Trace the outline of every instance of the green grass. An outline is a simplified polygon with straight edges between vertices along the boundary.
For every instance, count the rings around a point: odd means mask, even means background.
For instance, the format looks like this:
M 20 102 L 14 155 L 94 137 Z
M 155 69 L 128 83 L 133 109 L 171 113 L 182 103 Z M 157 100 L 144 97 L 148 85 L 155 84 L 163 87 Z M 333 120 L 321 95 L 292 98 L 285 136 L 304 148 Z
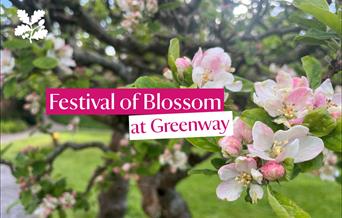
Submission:
M 244 202 L 242 198 L 235 202 L 231 202 L 221 201 L 216 198 L 215 189 L 219 182 L 218 178 L 215 176 L 192 175 L 180 183 L 177 188 L 178 190 L 187 201 L 192 214 L 194 218 L 219 218 L 223 217 L 246 218 L 271 218 L 275 217 L 265 198 L 256 205 L 252 205 Z M 288 196 L 304 209 L 311 214 L 313 218 L 336 218 L 341 217 L 341 186 L 333 182 L 325 182 L 316 177 L 309 174 L 304 174 L 290 182 L 277 185 L 273 185 L 273 188 Z M 67 177 L 70 186 L 77 190 L 84 190 L 88 179 L 97 165 L 101 164 L 101 152 L 95 149 L 89 149 L 76 152 L 69 150 L 63 153 L 56 161 L 54 175 L 63 175 Z M 76 134 L 66 133 L 61 133 L 61 141 L 70 140 L 78 142 L 93 140 L 108 142 L 111 134 L 107 131 L 82 131 Z M 6 158 L 13 158 L 16 152 L 28 145 L 43 146 L 50 144 L 50 137 L 42 135 L 37 135 L 27 139 L 14 142 L 11 148 L 5 155 Z M 141 196 L 135 184 L 131 181 L 131 188 L 129 194 L 128 209 L 126 218 L 136 218 L 145 217 L 140 206 Z M 96 217 L 97 205 L 96 192 L 94 190 L 90 199 L 91 210 L 86 212 L 80 211 L 75 213 L 69 212 L 69 217 L 73 217 L 92 218 Z M 205 162 L 198 167 L 200 168 L 208 167 L 209 163 Z
M 22 131 L 28 128 L 28 126 L 26 122 L 22 120 L 16 119 L 9 120 L 5 120 L 1 119 L 0 122 L 0 127 L 1 133 L 13 133 Z

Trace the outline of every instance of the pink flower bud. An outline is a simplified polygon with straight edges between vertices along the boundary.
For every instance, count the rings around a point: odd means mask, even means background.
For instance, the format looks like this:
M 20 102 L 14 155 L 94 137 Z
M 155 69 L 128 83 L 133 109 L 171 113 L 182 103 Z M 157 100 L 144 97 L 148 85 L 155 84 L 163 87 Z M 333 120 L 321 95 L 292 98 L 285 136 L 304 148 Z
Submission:
M 175 62 L 177 69 L 179 73 L 183 73 L 185 70 L 191 66 L 191 60 L 188 58 L 184 56 L 185 57 L 179 58 L 177 58 Z
M 175 144 L 174 145 L 174 150 L 179 150 L 177 151 L 181 150 L 182 146 L 182 144 L 177 144 L 179 143 Z
M 241 141 L 237 138 L 233 136 L 228 136 L 230 137 L 224 137 L 219 140 L 219 145 L 221 146 L 222 150 L 223 153 L 226 154 L 233 156 L 237 156 L 241 152 L 242 146 Z
M 283 166 L 275 161 L 268 161 L 267 163 L 260 168 L 261 173 L 263 174 L 264 178 L 270 181 L 273 181 L 278 179 L 284 176 L 285 172 L 285 170 Z
M 122 166 L 122 170 L 126 172 L 128 172 L 131 168 L 131 164 L 130 163 L 126 163 Z
M 246 143 L 251 143 L 252 141 L 252 129 L 239 118 L 237 118 L 234 122 L 234 136 L 238 139 L 245 142 Z

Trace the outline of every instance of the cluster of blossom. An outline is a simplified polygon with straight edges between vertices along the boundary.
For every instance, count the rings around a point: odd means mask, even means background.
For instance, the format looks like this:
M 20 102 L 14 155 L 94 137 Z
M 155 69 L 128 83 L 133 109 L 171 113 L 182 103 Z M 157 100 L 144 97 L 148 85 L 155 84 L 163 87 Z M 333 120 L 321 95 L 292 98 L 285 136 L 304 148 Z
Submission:
M 159 161 L 161 165 L 167 165 L 169 166 L 172 173 L 176 173 L 178 169 L 179 170 L 184 170 L 187 168 L 188 158 L 186 153 L 182 151 L 182 144 L 178 143 L 176 144 L 174 144 L 172 150 L 169 149 L 165 149 L 163 153 L 159 157 Z
M 130 32 L 133 31 L 134 26 L 136 26 L 140 21 L 143 17 L 143 13 L 145 13 L 150 16 L 154 14 L 158 11 L 158 1 L 156 0 L 118 0 L 117 3 L 123 13 L 123 19 L 121 23 L 121 26 Z
M 53 212 L 55 210 L 60 207 L 60 208 L 67 209 L 71 208 L 75 205 L 76 201 L 76 192 L 64 192 L 59 198 L 49 195 L 48 195 L 44 198 L 43 198 L 42 202 L 39 206 L 35 211 L 34 214 L 42 218 L 46 218 L 50 216 Z
M 65 73 L 69 75 L 73 72 L 71 69 L 72 67 L 76 67 L 76 63 L 73 59 L 73 49 L 70 45 L 66 44 L 64 39 L 57 37 L 56 37 L 51 34 L 49 34 L 47 38 L 47 39 L 52 41 L 53 43 L 53 49 L 48 50 L 47 55 L 47 56 L 55 58 L 58 60 L 58 67 Z
M 269 183 L 267 182 L 279 180 L 284 177 L 285 173 L 284 161 L 289 158 L 293 159 L 294 163 L 301 163 L 313 159 L 323 151 L 324 147 L 323 141 L 319 138 L 310 135 L 307 127 L 299 125 L 292 127 L 287 130 L 279 130 L 275 132 L 265 124 L 259 121 L 255 123 L 251 130 L 243 121 L 238 118 L 234 123 L 234 132 L 233 136 L 223 138 L 218 142 L 222 150 L 223 156 L 236 158 L 233 162 L 223 166 L 217 171 L 222 182 L 216 189 L 218 198 L 229 201 L 233 201 L 239 198 L 243 190 L 247 189 L 252 203 L 255 203 L 264 196 L 262 186 Z
M 277 75 L 275 81 L 269 79 L 265 81 L 255 83 L 255 92 L 253 96 L 253 100 L 256 104 L 265 109 L 270 116 L 275 118 L 275 122 L 289 127 L 293 125 L 302 124 L 304 118 L 307 113 L 314 109 L 321 108 L 325 109 L 336 119 L 341 116 L 341 103 L 342 99 L 341 92 L 334 92 L 330 79 L 326 79 L 318 88 L 312 90 L 309 86 L 309 83 L 306 77 L 302 77 L 292 76 L 290 73 L 280 70 Z
M 323 166 L 316 172 L 314 172 L 314 173 L 319 175 L 322 180 L 333 181 L 339 176 L 340 176 L 340 172 L 337 166 L 336 166 L 338 162 L 338 158 L 336 154 L 330 150 L 324 149 L 323 153 L 324 157 L 323 162 Z
M 26 102 L 24 106 L 24 109 L 30 111 L 31 114 L 35 115 L 39 112 L 40 108 L 40 99 L 41 99 L 39 95 L 35 92 L 30 94 L 25 97 Z
M 204 51 L 200 48 L 191 60 L 187 57 L 177 58 L 175 62 L 177 69 L 178 74 L 181 78 L 184 72 L 192 68 L 192 80 L 198 87 L 203 88 L 224 88 L 231 91 L 236 92 L 242 89 L 242 81 L 236 81 L 232 73 L 236 70 L 231 67 L 231 59 L 228 53 L 224 52 L 223 48 L 215 47 Z M 167 78 L 172 78 L 169 70 L 166 70 L 163 75 Z
M 46 30 L 44 25 L 45 21 L 43 18 L 45 15 L 45 11 L 41 10 L 36 10 L 31 17 L 29 17 L 25 10 L 17 10 L 17 15 L 19 19 L 23 24 L 19 25 L 15 30 L 15 34 L 16 36 L 20 36 L 24 39 L 29 39 L 30 43 L 32 43 L 32 40 L 37 40 L 42 39 L 46 37 L 48 33 L 48 31 Z
M 127 181 L 128 180 L 130 179 L 137 180 L 139 179 L 139 175 L 134 172 L 134 168 L 137 167 L 137 164 L 133 163 L 125 163 L 120 167 L 115 167 L 112 169 L 113 173 L 117 174 L 124 173 L 124 177 Z

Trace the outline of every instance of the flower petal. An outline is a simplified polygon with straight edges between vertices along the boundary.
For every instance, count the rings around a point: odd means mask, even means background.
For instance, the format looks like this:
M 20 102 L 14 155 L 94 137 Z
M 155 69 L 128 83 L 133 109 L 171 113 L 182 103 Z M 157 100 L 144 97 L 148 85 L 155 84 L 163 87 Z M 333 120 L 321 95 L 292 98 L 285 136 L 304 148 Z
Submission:
M 263 176 L 261 172 L 255 169 L 252 169 L 251 172 L 251 174 L 253 178 L 257 183 L 261 184 L 262 182 Z
M 269 154 L 264 151 L 262 151 L 255 149 L 253 145 L 248 145 L 248 150 L 252 156 L 255 156 L 260 158 L 264 160 L 275 160 L 269 156 Z
M 236 171 L 236 164 L 234 163 L 230 163 L 232 164 L 228 164 L 221 167 L 220 168 L 218 171 L 218 176 L 219 174 L 220 179 L 224 181 L 233 179 L 234 178 L 240 174 L 238 173 L 240 172 Z
M 204 72 L 204 69 L 200 67 L 195 67 L 193 70 L 192 75 L 192 79 L 194 83 L 200 86 L 202 82 L 202 76 Z
M 334 94 L 334 90 L 332 85 L 330 79 L 326 79 L 315 91 L 315 93 L 323 93 L 327 98 L 332 99 Z
M 216 191 L 217 197 L 222 200 L 234 201 L 238 199 L 240 197 L 241 193 L 243 190 L 243 185 L 239 183 L 234 180 L 231 180 L 223 182 L 217 187 Z
M 262 187 L 260 185 L 252 184 L 250 186 L 249 194 L 252 200 L 252 203 L 256 203 L 258 199 L 262 199 L 263 197 L 263 192 L 264 194 Z
M 283 130 L 278 130 L 274 135 L 274 141 L 281 141 L 279 142 L 287 141 L 291 141 L 295 139 L 303 137 L 308 135 L 309 131 L 310 130 L 306 127 L 301 125 L 296 125 L 285 131 Z
M 293 161 L 296 163 L 298 163 L 306 161 L 313 159 L 317 156 L 322 152 L 324 148 L 324 144 L 322 140 L 320 138 L 312 136 L 308 136 L 306 137 L 300 138 L 299 143 L 299 149 L 297 154 Z
M 259 121 L 256 121 L 252 129 L 252 134 L 254 142 L 253 143 L 253 147 L 258 150 L 263 151 L 270 149 L 273 143 L 273 140 L 274 134 L 271 128 L 269 127 L 265 124 Z
M 257 164 L 254 158 L 250 157 L 243 157 L 241 156 L 235 159 L 236 166 L 235 167 L 237 171 L 242 172 L 246 172 L 250 173 L 251 169 L 255 169 L 257 168 Z
M 299 141 L 300 140 L 296 139 L 295 140 L 288 144 L 284 146 L 284 150 L 276 157 L 276 161 L 279 162 L 281 162 L 287 158 L 294 158 L 298 155 L 299 145 Z

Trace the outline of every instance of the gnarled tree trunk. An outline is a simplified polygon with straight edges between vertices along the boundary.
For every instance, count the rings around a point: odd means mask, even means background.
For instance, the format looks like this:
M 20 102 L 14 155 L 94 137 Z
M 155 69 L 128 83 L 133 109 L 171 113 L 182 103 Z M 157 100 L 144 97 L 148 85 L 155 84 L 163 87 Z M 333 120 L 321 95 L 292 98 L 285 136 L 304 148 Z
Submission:
M 127 207 L 127 195 L 129 188 L 129 181 L 118 175 L 111 176 L 111 185 L 100 193 L 98 197 L 99 205 L 99 211 L 98 218 L 123 218 L 125 214 Z M 110 147 L 112 151 L 117 152 L 119 148 L 119 144 L 121 139 L 123 139 L 127 126 L 125 123 L 127 121 L 122 122 L 115 122 L 115 126 L 113 126 L 114 131 L 111 140 Z
M 154 218 L 190 218 L 191 215 L 186 202 L 183 199 L 179 193 L 175 190 L 177 182 L 186 176 L 186 172 L 178 172 L 173 174 L 167 170 L 163 170 L 154 176 L 144 176 L 138 181 L 138 185 L 141 191 L 143 198 L 142 206 L 145 212 L 149 217 Z

